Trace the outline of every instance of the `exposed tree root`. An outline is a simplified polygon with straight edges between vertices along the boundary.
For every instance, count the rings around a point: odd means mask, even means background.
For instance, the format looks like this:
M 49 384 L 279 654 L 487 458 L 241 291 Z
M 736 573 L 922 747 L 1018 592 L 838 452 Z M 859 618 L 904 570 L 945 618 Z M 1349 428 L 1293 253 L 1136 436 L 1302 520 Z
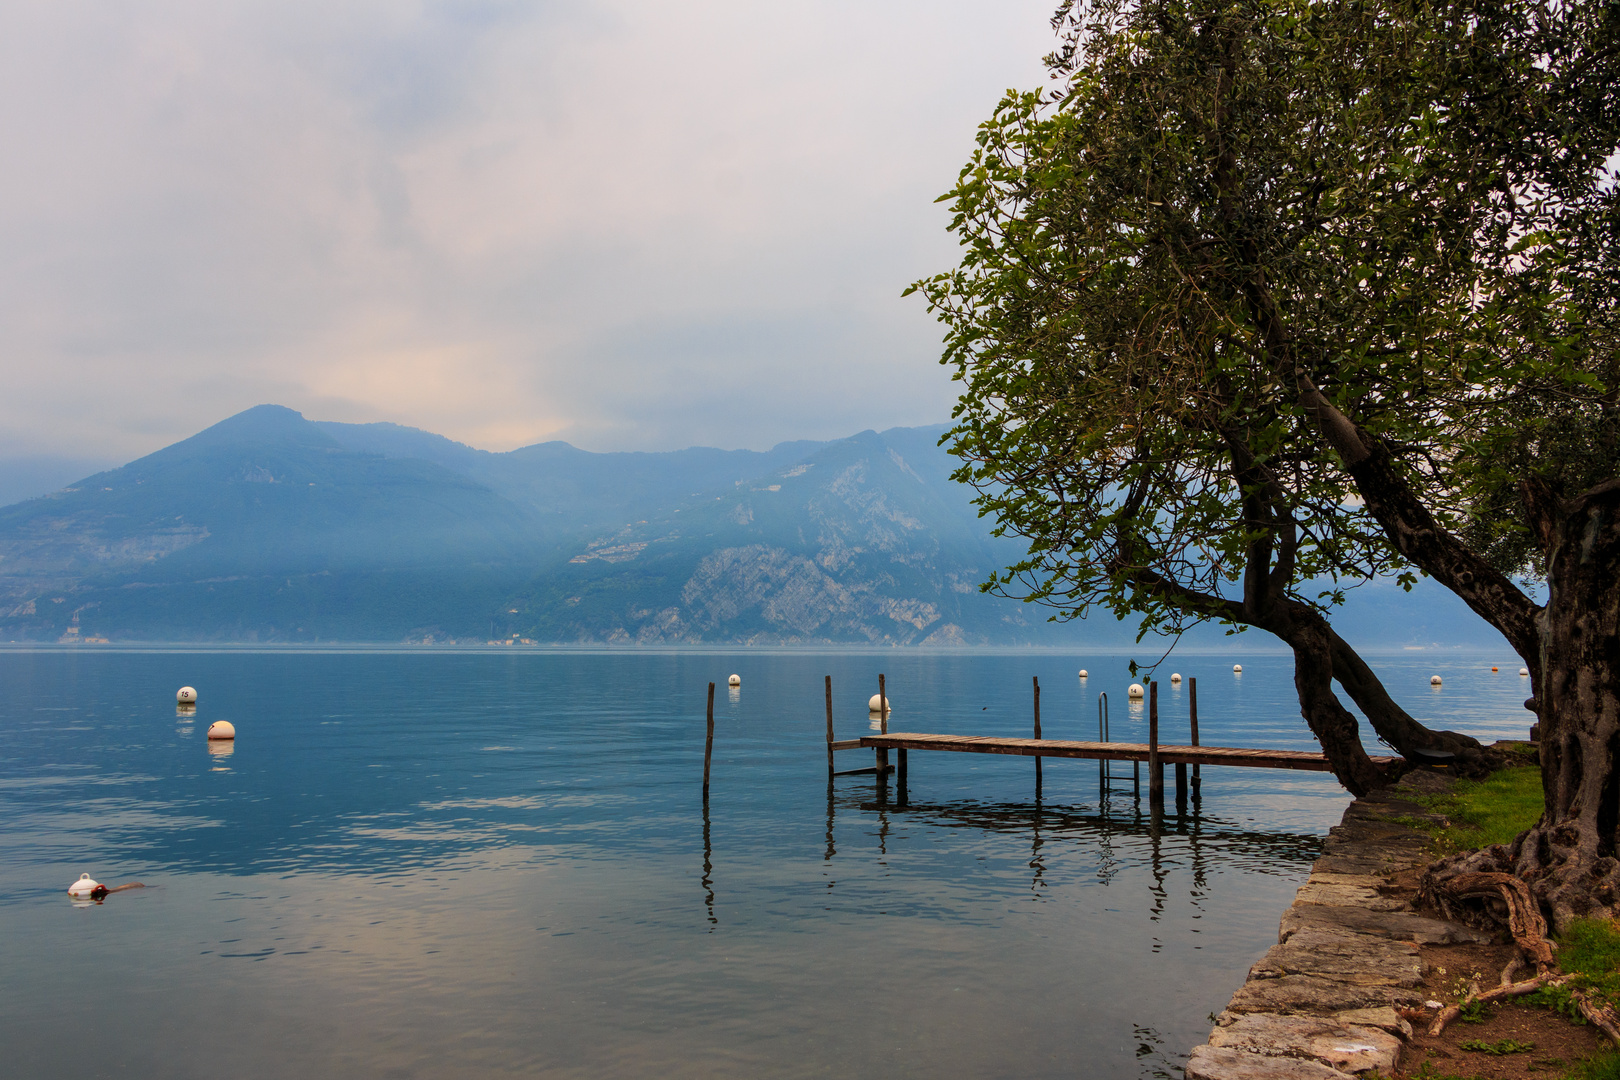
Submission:
M 1529 832 L 1510 847 L 1500 845 L 1444 859 L 1430 867 L 1420 883 L 1420 899 L 1438 908 L 1447 918 L 1494 931 L 1506 926 L 1520 952 L 1502 970 L 1498 986 L 1486 992 L 1476 982 L 1461 1002 L 1444 1007 L 1429 1023 L 1428 1034 L 1438 1036 L 1467 1006 L 1526 995 L 1544 987 L 1564 985 L 1573 977 L 1556 973 L 1555 946 L 1546 936 L 1548 929 L 1537 894 L 1546 883 L 1543 879 L 1531 882 L 1502 869 L 1522 860 Z M 1570 998 L 1584 1018 L 1620 1048 L 1620 1015 L 1611 1005 L 1595 1000 L 1583 991 L 1573 991 Z M 1526 964 L 1535 966 L 1536 975 L 1516 983 L 1513 976 Z M 1593 903 L 1582 911 L 1587 914 L 1602 905 Z M 1597 872 L 1589 877 L 1601 881 L 1603 875 Z
M 1480 911 L 1467 902 L 1480 902 L 1491 920 L 1505 923 L 1525 960 L 1534 965 L 1538 975 L 1544 975 L 1554 967 L 1554 944 L 1546 938 L 1547 926 L 1537 901 L 1526 882 L 1511 874 L 1495 871 L 1473 871 L 1440 876 L 1432 868 L 1424 877 L 1419 891 L 1422 898 L 1438 907 L 1448 919 L 1480 923 Z
M 1505 924 L 1521 952 L 1506 965 L 1495 988 L 1483 992 L 1476 981 L 1463 1001 L 1443 1008 L 1429 1025 L 1429 1035 L 1438 1035 L 1468 1005 L 1521 996 L 1550 985 L 1559 985 L 1570 977 L 1557 975 L 1554 957 L 1555 945 L 1546 938 L 1547 926 L 1528 884 L 1513 875 L 1497 871 L 1466 871 L 1448 874 L 1439 865 L 1425 874 L 1420 887 L 1420 896 L 1452 919 L 1476 924 L 1487 923 Z M 1515 982 L 1512 976 L 1526 963 L 1533 965 L 1536 973 L 1531 979 Z
M 1458 905 L 1456 896 L 1451 898 L 1452 907 L 1448 908 L 1441 884 L 1476 873 L 1505 873 L 1525 883 L 1541 911 L 1548 913 L 1554 930 L 1562 934 L 1576 918 L 1620 918 L 1620 859 L 1599 853 L 1596 840 L 1584 839 L 1576 823 L 1567 821 L 1550 826 L 1539 824 L 1519 836 L 1511 845 L 1496 845 L 1451 856 L 1432 865 L 1424 878 L 1424 900 L 1481 928 L 1498 929 L 1503 912 L 1468 904 Z
M 1604 1032 L 1616 1045 L 1620 1048 L 1620 1016 L 1613 1007 L 1603 1003 L 1594 1001 L 1583 991 L 1574 991 L 1571 997 L 1584 1018 Z
M 1561 985 L 1572 976 L 1545 973 L 1521 982 L 1504 984 L 1487 991 L 1479 992 L 1477 984 L 1462 1002 L 1447 1006 L 1440 1011 L 1429 1025 L 1428 1032 L 1430 1036 L 1439 1036 L 1448 1024 L 1458 1016 L 1466 1006 L 1477 1003 L 1486 1003 L 1525 995 L 1548 986 Z

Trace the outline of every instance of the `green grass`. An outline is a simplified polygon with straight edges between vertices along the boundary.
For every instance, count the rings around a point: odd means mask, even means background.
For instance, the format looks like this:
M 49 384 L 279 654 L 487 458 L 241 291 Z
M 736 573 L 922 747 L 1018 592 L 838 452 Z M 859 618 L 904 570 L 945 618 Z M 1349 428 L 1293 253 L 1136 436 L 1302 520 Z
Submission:
M 1612 1051 L 1604 1051 L 1593 1057 L 1568 1066 L 1568 1071 L 1551 1072 L 1565 1065 L 1561 1059 L 1549 1059 L 1532 1063 L 1536 1070 L 1548 1072 L 1549 1080 L 1555 1077 L 1559 1080 L 1620 1080 L 1620 1055 Z M 1418 1080 L 1482 1080 L 1478 1074 L 1466 1075 L 1440 1071 L 1431 1060 L 1425 1060 L 1412 1075 Z M 1376 1070 L 1365 1075 L 1363 1080 L 1387 1080 Z
M 1577 1064 L 1572 1072 L 1566 1074 L 1567 1080 L 1620 1080 L 1620 1055 L 1612 1051 L 1607 1051 Z
M 1500 770 L 1479 781 L 1458 781 L 1450 791 L 1442 794 L 1414 796 L 1415 800 L 1451 823 L 1441 828 L 1432 823 L 1413 820 L 1408 823 L 1432 835 L 1439 854 L 1443 855 L 1498 844 L 1507 844 L 1539 820 L 1543 807 L 1541 772 L 1538 766 L 1517 766 Z
M 1601 919 L 1580 919 L 1572 922 L 1565 934 L 1560 937 L 1558 959 L 1563 970 L 1594 979 L 1601 977 L 1616 978 L 1615 971 L 1620 968 L 1620 931 L 1612 921 Z
M 1481 1040 L 1468 1040 L 1458 1044 L 1461 1050 L 1480 1052 L 1495 1056 L 1501 1056 L 1520 1053 L 1527 1053 L 1535 1049 L 1535 1044 L 1511 1039 L 1504 1039 L 1493 1042 Z
M 1426 1059 L 1412 1076 L 1419 1080 L 1483 1080 L 1478 1074 L 1467 1076 L 1446 1072 L 1441 1072 L 1436 1069 L 1432 1060 Z M 1364 1080 L 1386 1080 L 1382 1075 L 1375 1071 L 1365 1075 Z
M 1578 1023 L 1585 1023 L 1572 999 L 1572 992 L 1581 990 L 1620 1009 L 1620 930 L 1610 920 L 1575 920 L 1558 940 L 1557 960 L 1561 969 L 1575 977 L 1563 985 L 1541 989 L 1525 998 L 1525 1002 L 1553 1009 Z

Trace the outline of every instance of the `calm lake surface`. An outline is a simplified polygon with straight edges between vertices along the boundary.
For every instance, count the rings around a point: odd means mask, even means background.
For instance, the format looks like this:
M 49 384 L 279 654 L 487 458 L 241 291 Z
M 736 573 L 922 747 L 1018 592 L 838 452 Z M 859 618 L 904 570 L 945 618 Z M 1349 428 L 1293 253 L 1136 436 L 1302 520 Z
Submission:
M 1349 797 L 1326 775 L 1205 768 L 1201 803 L 1154 831 L 1128 791 L 1101 798 L 1096 763 L 1048 760 L 1039 799 L 1028 759 L 913 752 L 905 806 L 865 775 L 826 780 L 822 676 L 832 674 L 838 737 L 863 734 L 880 670 L 895 703 L 891 729 L 1028 735 L 1031 676 L 1040 676 L 1046 737 L 1096 738 L 1098 691 L 1110 693 L 1114 739 L 1145 740 L 1145 718 L 1126 704 L 1126 658 L 1084 653 L 35 651 L 0 651 L 0 1051 L 8 1077 L 146 1077 L 1126 1077 L 1173 1076 L 1260 953 Z M 1501 654 L 1417 653 L 1373 658 L 1393 693 L 1419 718 L 1490 739 L 1525 735 L 1518 659 Z M 1204 743 L 1311 749 L 1283 655 L 1179 654 L 1161 670 L 1197 676 Z M 718 681 L 714 776 L 706 814 L 700 794 L 704 691 Z M 139 880 L 151 887 L 76 906 L 64 890 L 82 871 L 108 884 Z M 1185 741 L 1186 691 L 1163 688 L 1162 738 Z M 195 717 L 177 717 L 173 693 L 187 683 L 200 691 Z M 237 726 L 235 746 L 205 742 L 214 720 Z M 839 768 L 870 765 L 867 753 L 847 751 Z

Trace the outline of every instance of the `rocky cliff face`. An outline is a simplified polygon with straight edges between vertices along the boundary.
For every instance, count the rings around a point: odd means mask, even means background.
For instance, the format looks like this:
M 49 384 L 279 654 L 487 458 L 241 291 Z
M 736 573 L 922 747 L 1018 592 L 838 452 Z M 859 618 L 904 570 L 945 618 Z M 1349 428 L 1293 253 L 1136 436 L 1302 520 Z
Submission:
M 1011 552 L 998 552 L 968 505 L 969 494 L 945 478 L 937 461 L 915 469 L 888 436 L 869 432 L 819 449 L 805 459 L 654 517 L 591 537 L 565 568 L 535 581 L 520 610 L 534 619 L 531 635 L 550 640 L 662 643 L 680 642 L 946 644 L 1028 639 L 1033 636 L 1017 605 L 980 595 L 976 585 Z

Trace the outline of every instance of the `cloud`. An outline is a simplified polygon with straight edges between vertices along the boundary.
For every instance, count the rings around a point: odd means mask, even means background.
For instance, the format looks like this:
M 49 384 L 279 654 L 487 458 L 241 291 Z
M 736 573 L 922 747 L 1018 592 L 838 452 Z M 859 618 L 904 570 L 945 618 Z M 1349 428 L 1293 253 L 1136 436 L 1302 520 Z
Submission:
M 962 2 L 687 3 L 151 2 L 10 4 L 0 48 L 0 316 L 0 450 L 133 457 L 255 403 L 278 401 L 319 419 L 398 420 L 496 450 L 556 436 L 596 449 L 758 445 L 948 416 L 953 386 L 937 363 L 939 329 L 902 287 L 956 258 L 936 196 L 950 184 L 1002 89 L 1039 85 L 1051 0 L 990 5 Z

